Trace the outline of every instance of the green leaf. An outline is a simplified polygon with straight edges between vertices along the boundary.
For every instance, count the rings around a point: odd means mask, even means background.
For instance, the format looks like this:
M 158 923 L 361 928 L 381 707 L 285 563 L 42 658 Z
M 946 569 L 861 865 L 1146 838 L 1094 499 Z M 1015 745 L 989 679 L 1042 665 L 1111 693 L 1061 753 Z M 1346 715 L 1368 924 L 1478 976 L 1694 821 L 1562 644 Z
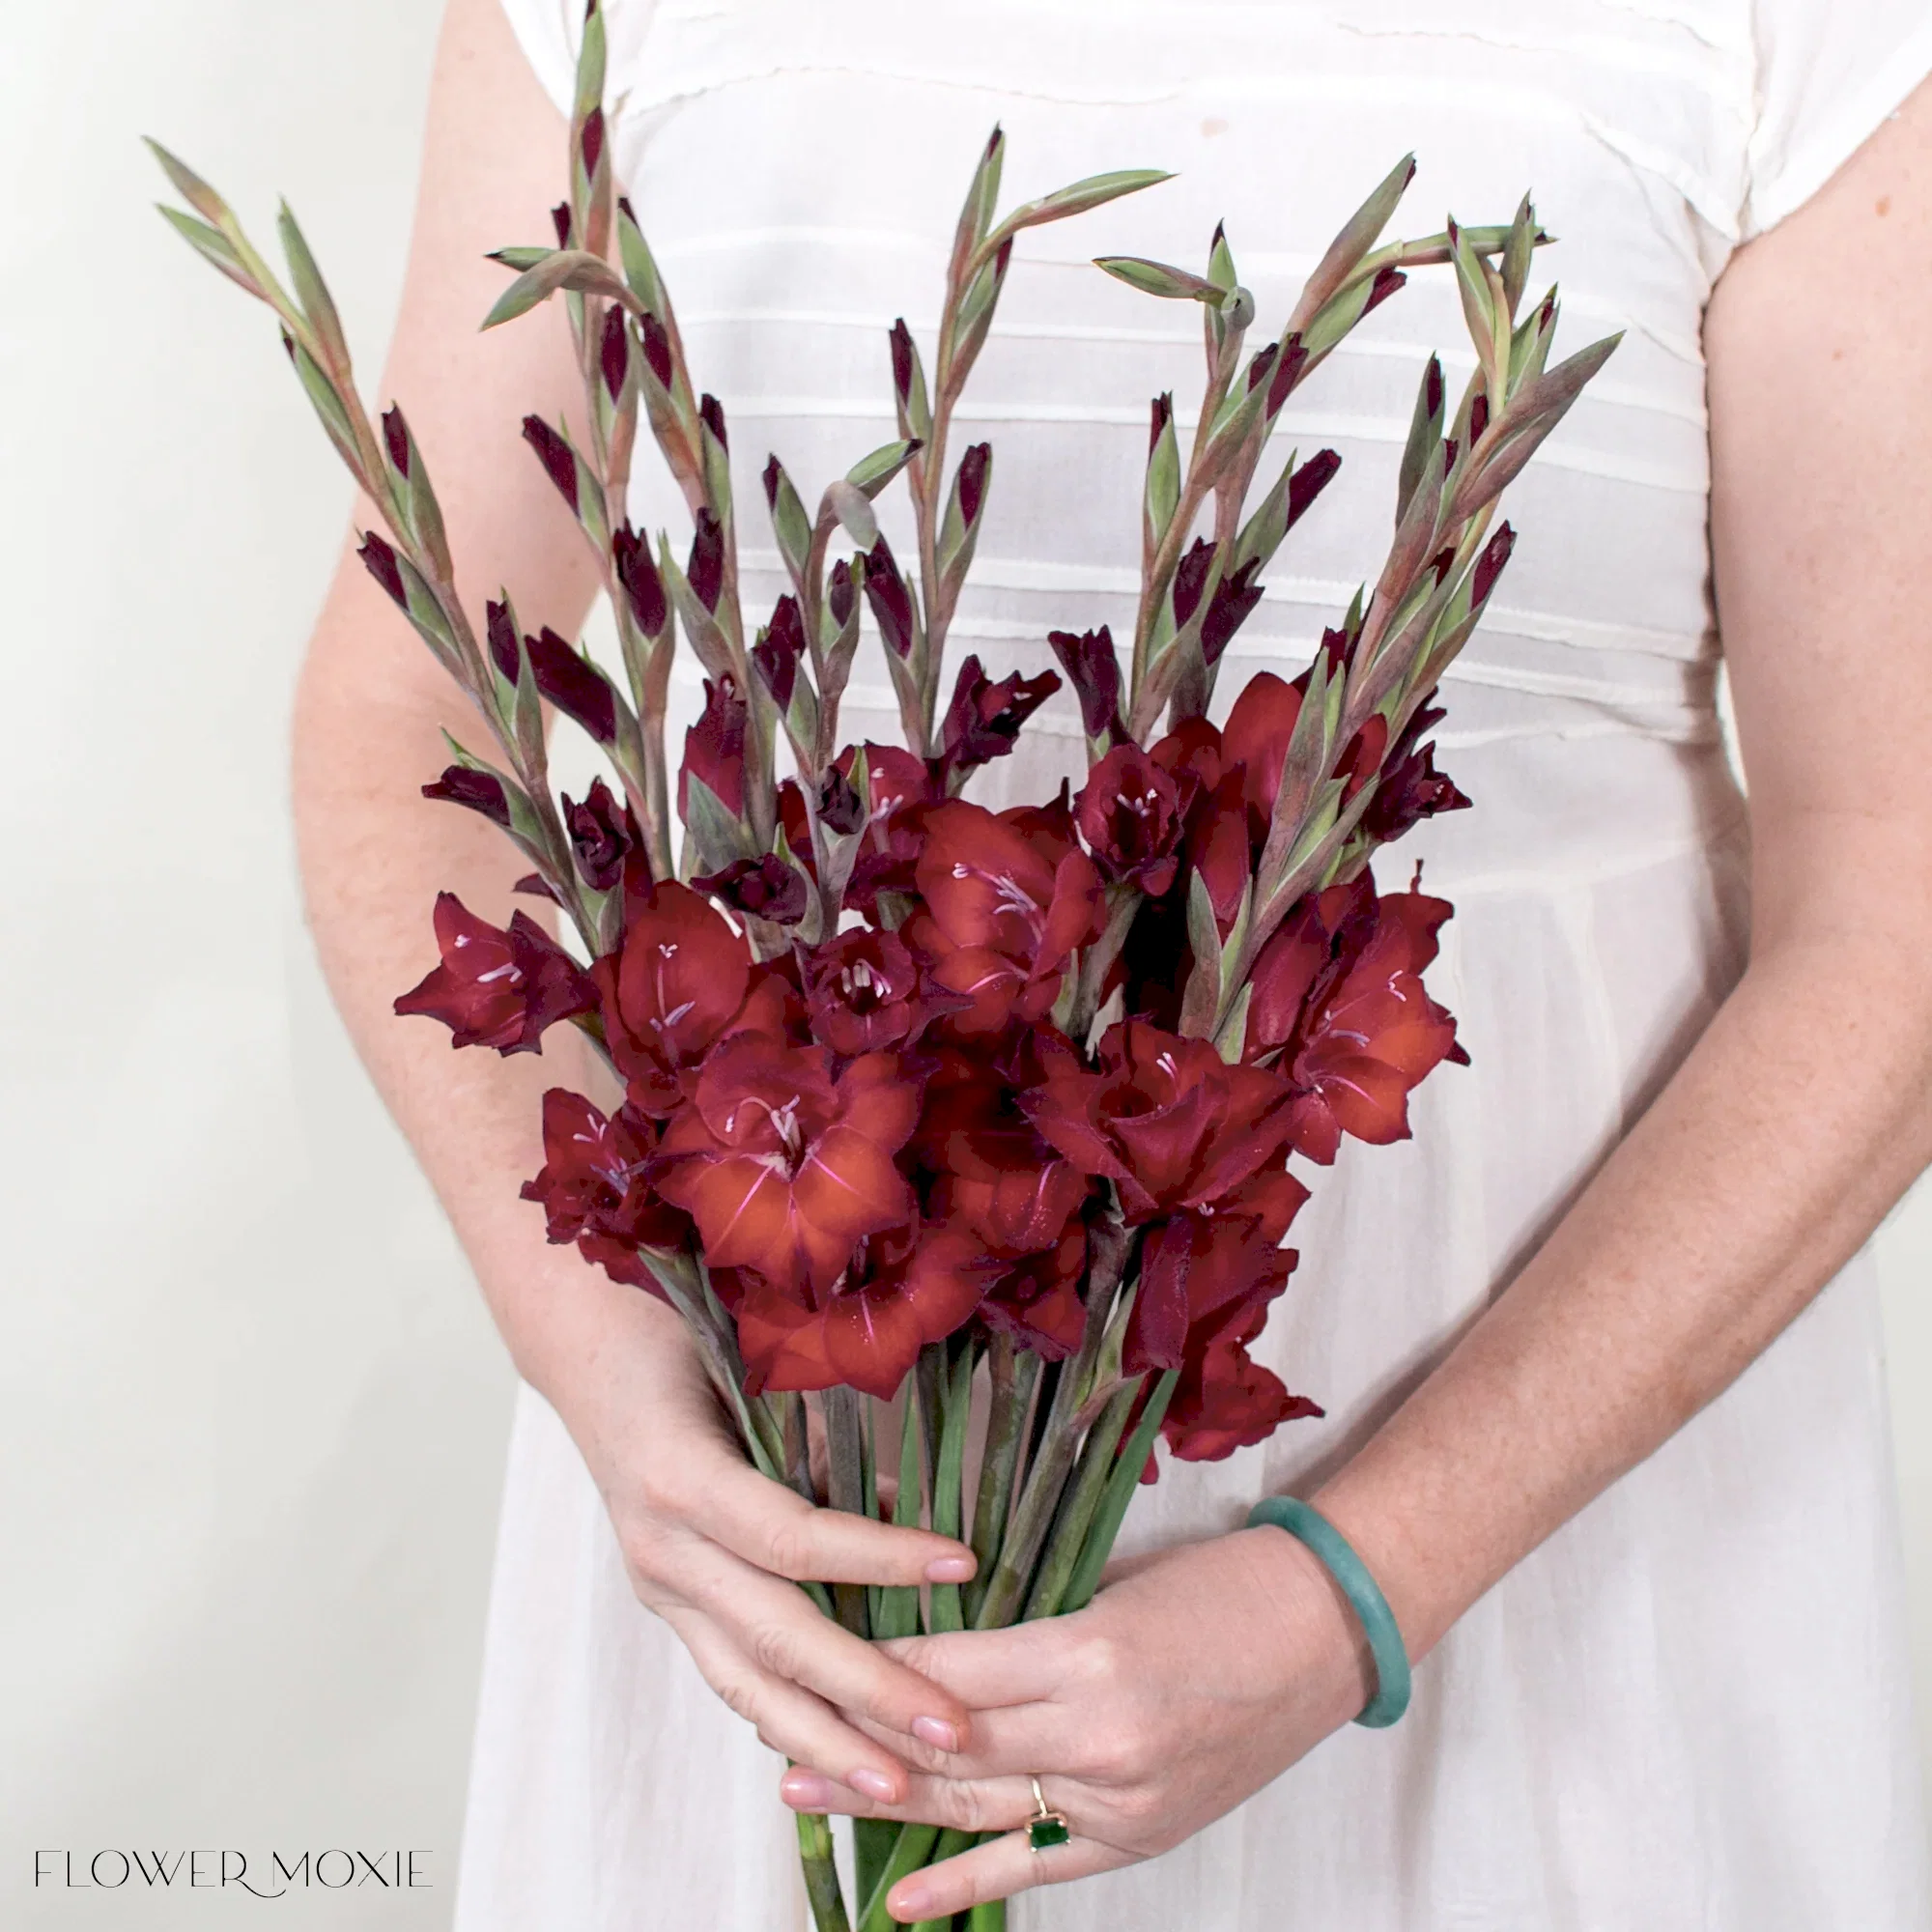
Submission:
M 601 104 L 605 88 L 607 57 L 605 24 L 601 8 L 592 8 L 585 16 L 576 71 L 574 120 L 579 127 L 591 111 Z
M 1302 301 L 1323 307 L 1362 262 L 1393 215 L 1416 170 L 1413 154 L 1403 157 L 1338 232 L 1305 287 Z
M 1226 238 L 1224 226 L 1217 225 L 1210 249 L 1208 269 L 1208 277 L 1217 288 L 1232 293 L 1236 289 L 1238 280 L 1231 248 Z
M 1446 404 L 1446 390 L 1439 359 L 1433 355 L 1420 384 L 1399 474 L 1397 520 L 1399 524 L 1441 445 Z
M 1216 1035 L 1215 1043 L 1224 1064 L 1239 1065 L 1244 1054 L 1247 1019 L 1253 989 L 1251 981 L 1242 984 L 1231 1009 Z
M 916 439 L 906 439 L 885 444 L 863 458 L 848 470 L 845 480 L 870 498 L 875 498 L 900 472 L 923 445 Z
M 620 257 L 626 281 L 643 309 L 656 316 L 668 330 L 672 326 L 668 295 L 643 234 L 627 207 L 620 203 L 617 212 L 617 226 Z
M 144 136 L 144 140 L 176 188 L 196 212 L 218 228 L 233 217 L 227 205 L 215 190 L 157 141 Z
M 997 204 L 1003 168 L 1005 143 L 1003 130 L 996 126 L 979 160 L 960 217 L 959 231 L 968 250 L 981 242 L 989 232 Z
M 1190 949 L 1194 957 L 1196 974 L 1205 976 L 1210 980 L 1214 1006 L 1219 1003 L 1221 939 L 1210 895 L 1203 873 L 1197 868 L 1188 872 L 1187 929 Z
M 242 265 L 225 237 L 217 230 L 174 208 L 157 203 L 156 209 L 193 247 L 230 279 L 258 298 L 266 298 L 265 291 Z
M 691 870 L 708 872 L 720 870 L 737 859 L 755 857 L 747 827 L 732 813 L 701 779 L 693 773 L 685 774 L 683 820 L 697 862 Z
M 278 208 L 277 226 L 295 294 L 303 314 L 339 379 L 348 381 L 352 368 L 351 355 L 336 307 L 290 208 L 284 200 Z
M 1002 240 L 1022 230 L 1076 215 L 1174 178 L 1165 170 L 1139 169 L 1115 171 L 1086 178 L 1014 211 L 994 233 Z
M 1150 554 L 1158 550 L 1178 509 L 1181 489 L 1181 477 L 1177 436 L 1170 405 L 1164 424 L 1150 452 L 1144 495 L 1144 513 L 1148 530 Z
M 775 456 L 772 461 L 775 483 L 771 496 L 770 513 L 775 534 L 788 572 L 796 584 L 802 586 L 812 538 L 812 530 L 795 488 Z
M 1287 533 L 1291 492 L 1298 452 L 1292 450 L 1279 477 L 1238 533 L 1230 569 L 1231 576 L 1253 560 L 1264 567 L 1279 548 Z
M 1129 1506 L 1139 1489 L 1139 1482 L 1179 1377 L 1178 1369 L 1163 1372 L 1148 1397 L 1134 1432 L 1119 1454 L 1086 1535 L 1080 1554 L 1060 1601 L 1062 1614 L 1084 1608 L 1092 1600 Z
M 1094 258 L 1094 266 L 1139 291 L 1160 298 L 1197 300 L 1218 308 L 1231 291 L 1211 280 L 1176 267 L 1144 258 L 1122 257 Z
M 518 275 L 494 305 L 480 327 L 486 330 L 521 316 L 560 289 L 569 289 L 630 304 L 630 291 L 602 258 L 582 249 L 558 249 Z
M 1526 194 L 1520 204 L 1503 250 L 1501 272 L 1508 312 L 1513 318 L 1521 299 L 1532 261 L 1538 231 L 1534 209 Z
M 839 479 L 828 486 L 822 500 L 821 517 L 830 514 L 859 549 L 868 551 L 879 541 L 878 526 L 869 496 L 849 479 Z
M 556 252 L 554 248 L 545 245 L 512 245 L 490 253 L 486 258 L 519 272 L 531 269 Z

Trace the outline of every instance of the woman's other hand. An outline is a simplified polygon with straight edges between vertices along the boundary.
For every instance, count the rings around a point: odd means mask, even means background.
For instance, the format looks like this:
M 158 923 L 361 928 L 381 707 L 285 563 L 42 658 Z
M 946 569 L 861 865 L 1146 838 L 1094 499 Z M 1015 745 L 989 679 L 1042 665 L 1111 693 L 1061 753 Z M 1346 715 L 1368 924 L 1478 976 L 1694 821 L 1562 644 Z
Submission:
M 899 1921 L 945 1918 L 975 1903 L 1130 1864 L 1169 1849 L 1241 1804 L 1362 1709 L 1374 1690 L 1373 1665 L 1353 1614 L 1318 1561 L 1296 1541 L 1269 1527 L 1179 1548 L 1127 1573 L 1080 1612 L 1004 1630 L 916 1638 L 883 1647 L 974 1709 L 973 1738 L 959 1754 L 939 1754 L 855 1713 L 855 1722 L 920 1768 L 902 1804 L 856 1800 L 828 1780 L 815 1759 L 785 1774 L 780 1792 L 794 1808 L 918 1820 L 967 1832 L 1005 1834 L 898 1882 L 887 1902 Z M 1046 1804 L 1068 1819 L 1068 1844 L 1035 1852 L 1021 1828 L 1035 1809 L 1032 1776 L 1037 1775 Z

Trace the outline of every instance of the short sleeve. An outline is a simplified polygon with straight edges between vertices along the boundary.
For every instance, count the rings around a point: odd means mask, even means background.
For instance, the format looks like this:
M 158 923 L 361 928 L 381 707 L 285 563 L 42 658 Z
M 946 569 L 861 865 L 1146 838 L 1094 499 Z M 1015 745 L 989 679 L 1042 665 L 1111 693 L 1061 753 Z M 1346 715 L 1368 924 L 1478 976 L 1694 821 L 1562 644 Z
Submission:
M 568 114 L 574 102 L 577 63 L 585 0 L 501 0 L 502 9 L 538 81 L 560 111 Z M 602 0 L 608 43 L 607 99 L 615 100 L 628 91 L 655 8 L 655 0 Z
M 1741 226 L 1746 240 L 1774 226 L 1813 195 L 1932 72 L 1932 5 L 1926 0 L 1752 0 L 1756 66 L 1756 118 L 1747 152 L 1748 188 Z

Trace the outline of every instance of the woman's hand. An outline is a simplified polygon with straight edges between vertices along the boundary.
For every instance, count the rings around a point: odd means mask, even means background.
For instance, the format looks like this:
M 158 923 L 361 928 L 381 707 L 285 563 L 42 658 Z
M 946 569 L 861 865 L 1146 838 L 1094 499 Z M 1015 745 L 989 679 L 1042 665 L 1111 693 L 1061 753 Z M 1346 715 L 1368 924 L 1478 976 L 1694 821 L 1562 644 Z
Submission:
M 596 1352 L 551 1390 L 603 1493 L 636 1593 L 677 1633 L 711 1688 L 776 1750 L 817 1767 L 852 1793 L 885 1804 L 904 1798 L 909 1781 L 902 1754 L 914 1750 L 923 1765 L 942 1765 L 970 1733 L 969 1712 L 959 1696 L 919 1675 L 915 1665 L 847 1633 L 818 1609 L 797 1583 L 804 1579 L 888 1585 L 964 1581 L 976 1569 L 970 1548 L 952 1539 L 813 1506 L 748 1465 L 675 1315 L 633 1290 L 620 1290 L 622 1315 L 603 1331 Z
M 899 1882 L 888 1898 L 897 1920 L 943 1918 L 975 1903 L 1119 1867 L 1160 1854 L 1236 1806 L 1359 1711 L 1373 1691 L 1373 1664 L 1353 1615 L 1319 1562 L 1286 1533 L 1264 1527 L 1180 1548 L 1131 1571 L 1078 1613 L 1004 1630 L 910 1639 L 882 1647 L 957 1695 L 975 1712 L 970 1745 L 950 1757 L 890 1733 L 867 1714 L 852 1713 L 856 1723 L 920 1768 L 900 1804 L 850 1798 L 806 1762 L 783 1776 L 780 1794 L 796 1808 L 925 1821 L 968 1832 L 1009 1833 Z M 1038 1775 L 1046 1803 L 1069 1820 L 1071 1842 L 1035 1853 L 1020 1829 L 1036 1808 L 1028 1775 Z

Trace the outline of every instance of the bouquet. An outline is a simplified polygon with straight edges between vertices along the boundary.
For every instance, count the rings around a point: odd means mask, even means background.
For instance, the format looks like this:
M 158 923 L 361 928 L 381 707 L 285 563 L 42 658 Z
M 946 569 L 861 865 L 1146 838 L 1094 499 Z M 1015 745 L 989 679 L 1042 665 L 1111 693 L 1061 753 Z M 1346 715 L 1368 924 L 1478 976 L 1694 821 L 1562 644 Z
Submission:
M 994 485 L 989 444 L 951 451 L 959 401 L 993 323 L 1017 237 L 1159 183 L 1150 170 L 1098 175 L 999 215 L 1003 135 L 980 155 L 954 235 L 931 363 L 901 320 L 889 336 L 897 436 L 808 500 L 775 456 L 762 488 L 791 587 L 755 628 L 742 606 L 726 413 L 695 381 L 659 267 L 612 174 L 604 114 L 604 21 L 589 0 L 555 244 L 501 249 L 511 280 L 486 327 L 563 296 L 585 383 L 577 434 L 531 415 L 523 430 L 598 558 L 622 648 L 622 676 L 496 601 L 479 631 L 462 606 L 429 469 L 400 410 L 365 412 L 332 300 L 292 214 L 281 212 L 286 289 L 212 187 L 156 149 L 191 212 L 162 211 L 204 257 L 277 312 L 285 349 L 330 438 L 388 527 L 363 536 L 362 559 L 481 715 L 493 756 L 460 746 L 426 794 L 486 814 L 516 843 L 575 947 L 525 911 L 498 929 L 444 893 L 434 910 L 440 962 L 395 1009 L 446 1023 L 456 1045 L 533 1052 L 554 1024 L 580 1028 L 611 1068 L 613 1110 L 558 1088 L 543 1097 L 543 1169 L 524 1187 L 559 1241 L 678 1311 L 753 1464 L 813 1501 L 970 1540 L 980 1570 L 963 1587 L 803 1586 L 852 1632 L 882 1638 L 1055 1615 L 1088 1603 L 1158 1437 L 1180 1459 L 1221 1458 L 1319 1408 L 1248 1355 L 1297 1258 L 1281 1244 L 1309 1191 L 1289 1162 L 1332 1163 L 1344 1134 L 1379 1145 L 1406 1136 L 1408 1092 L 1458 1048 L 1454 1021 L 1423 985 L 1449 903 L 1375 884 L 1371 857 L 1426 816 L 1469 803 L 1433 761 L 1437 681 L 1478 624 L 1514 542 L 1496 500 L 1616 345 L 1611 338 L 1550 367 L 1556 293 L 1521 312 L 1540 228 L 1526 200 L 1508 224 L 1380 242 L 1414 170 L 1405 158 L 1335 237 L 1278 334 L 1250 351 L 1256 307 L 1218 231 L 1201 271 L 1127 257 L 1097 267 L 1151 297 L 1200 307 L 1207 387 L 1185 449 L 1171 395 L 1151 405 L 1134 636 L 1056 631 L 1050 641 L 1080 709 L 1089 772 L 1080 789 L 995 812 L 964 795 L 1062 681 L 990 673 L 969 655 L 945 688 L 946 646 Z M 1456 274 L 1476 367 L 1453 412 L 1439 360 L 1425 368 L 1402 462 L 1389 556 L 1294 680 L 1255 674 L 1218 726 L 1208 718 L 1226 646 L 1263 595 L 1261 574 L 1340 467 L 1329 449 L 1257 479 L 1282 410 L 1354 326 L 1428 263 Z M 860 1821 L 855 1853 L 861 1932 L 881 1932 L 891 1885 L 969 1841 L 928 1826 Z M 903 743 L 841 742 L 839 710 L 868 611 L 892 676 Z M 625 516 L 640 420 L 681 489 L 693 527 L 682 560 Z M 578 802 L 552 789 L 545 705 L 587 731 L 610 765 Z M 679 632 L 705 671 L 705 701 L 672 783 L 666 740 L 668 674 Z M 799 1820 L 806 1884 L 819 1932 L 850 1926 L 825 1817 Z M 917 551 L 902 561 L 880 531 L 874 502 L 903 484 Z

